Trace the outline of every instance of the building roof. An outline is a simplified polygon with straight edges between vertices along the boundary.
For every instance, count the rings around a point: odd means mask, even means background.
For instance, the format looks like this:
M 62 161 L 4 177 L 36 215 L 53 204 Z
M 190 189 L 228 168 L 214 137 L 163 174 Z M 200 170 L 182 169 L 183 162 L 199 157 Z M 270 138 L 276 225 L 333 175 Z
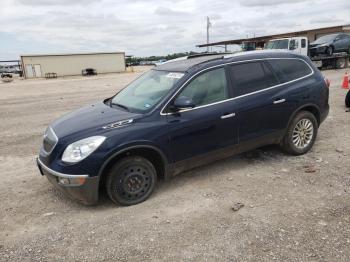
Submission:
M 210 64 L 210 65 L 233 62 L 237 62 L 242 61 L 254 59 L 275 58 L 292 57 L 302 57 L 302 56 L 288 51 L 274 50 L 256 50 L 258 51 L 239 52 L 230 54 L 224 53 L 223 54 L 207 55 L 203 54 L 202 56 L 192 58 L 190 57 L 185 57 L 178 59 L 171 60 L 163 64 L 156 67 L 155 70 L 167 71 L 176 72 L 185 72 L 194 67 L 198 65 L 202 65 L 204 67 Z
M 91 55 L 108 54 L 124 54 L 125 56 L 125 52 L 90 52 L 88 53 L 60 53 L 42 54 L 31 54 L 19 55 L 22 57 L 34 57 L 51 56 L 67 56 L 84 55 Z
M 197 47 L 217 46 L 219 45 L 240 44 L 244 42 L 263 42 L 276 38 L 291 37 L 296 36 L 300 36 L 304 35 L 308 33 L 313 33 L 324 30 L 332 30 L 333 33 L 336 33 L 336 31 L 342 32 L 343 31 L 349 31 L 350 33 L 350 25 L 340 25 L 338 26 L 328 27 L 313 29 L 298 31 L 291 32 L 287 33 L 276 34 L 257 37 L 249 38 L 236 39 L 223 41 L 197 45 Z

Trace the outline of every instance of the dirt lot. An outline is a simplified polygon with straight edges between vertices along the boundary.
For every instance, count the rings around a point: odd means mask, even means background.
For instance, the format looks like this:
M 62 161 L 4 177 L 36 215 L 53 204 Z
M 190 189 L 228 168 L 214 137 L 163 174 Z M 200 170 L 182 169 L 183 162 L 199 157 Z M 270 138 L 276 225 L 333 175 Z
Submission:
M 166 261 L 350 261 L 350 112 L 345 112 L 344 102 L 345 92 L 340 87 L 344 70 L 323 72 L 331 81 L 330 115 L 319 130 L 319 135 L 313 150 L 305 156 L 295 157 L 286 155 L 274 146 L 261 149 L 227 159 L 180 175 L 167 182 L 161 182 L 156 191 L 148 201 L 132 207 L 117 207 L 103 195 L 98 206 L 85 207 L 67 198 L 55 190 L 47 180 L 39 175 L 35 162 L 45 127 L 54 119 L 69 111 L 111 95 L 141 73 L 127 73 L 86 78 L 72 78 L 52 80 L 17 80 L 9 84 L 0 84 L 0 261 Z M 231 208 L 235 202 L 244 203 L 244 207 L 235 212 Z

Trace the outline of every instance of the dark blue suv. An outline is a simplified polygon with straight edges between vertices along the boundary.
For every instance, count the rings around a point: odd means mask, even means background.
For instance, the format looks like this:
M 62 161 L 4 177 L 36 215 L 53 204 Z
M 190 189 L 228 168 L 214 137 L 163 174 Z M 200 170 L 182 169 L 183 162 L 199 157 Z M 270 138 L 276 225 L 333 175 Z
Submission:
M 299 155 L 308 152 L 314 144 L 319 126 L 328 114 L 329 83 L 307 57 L 279 51 L 256 51 L 227 55 L 213 55 L 191 56 L 171 61 L 158 66 L 141 76 L 114 96 L 105 100 L 82 108 L 66 115 L 52 123 L 46 130 L 42 147 L 37 161 L 41 174 L 45 175 L 55 186 L 74 198 L 86 204 L 97 203 L 99 188 L 104 186 L 111 200 L 122 205 L 132 205 L 143 201 L 150 196 L 159 178 L 166 179 L 185 170 L 245 151 L 270 144 L 279 144 L 288 154 Z

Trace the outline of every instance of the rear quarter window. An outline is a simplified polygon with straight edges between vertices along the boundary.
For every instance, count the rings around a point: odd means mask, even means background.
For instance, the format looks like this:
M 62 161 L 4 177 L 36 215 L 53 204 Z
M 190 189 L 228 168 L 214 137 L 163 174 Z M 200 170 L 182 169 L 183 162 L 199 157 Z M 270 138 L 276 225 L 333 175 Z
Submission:
M 296 59 L 271 59 L 267 61 L 272 67 L 279 79 L 281 83 L 287 82 L 301 78 L 306 76 L 312 73 L 312 71 L 310 68 L 307 63 L 302 60 Z

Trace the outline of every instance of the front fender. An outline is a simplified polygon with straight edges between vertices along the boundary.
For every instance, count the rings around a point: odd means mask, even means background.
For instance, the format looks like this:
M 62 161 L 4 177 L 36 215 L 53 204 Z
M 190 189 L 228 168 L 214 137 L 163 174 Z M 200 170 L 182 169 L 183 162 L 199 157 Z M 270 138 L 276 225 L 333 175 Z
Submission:
M 164 174 L 167 178 L 167 168 L 169 161 L 169 159 L 165 152 L 157 145 L 150 141 L 144 140 L 140 141 L 133 141 L 119 146 L 107 154 L 107 155 L 99 171 L 98 176 L 101 176 L 107 165 L 111 163 L 117 156 L 131 150 L 136 149 L 150 149 L 155 151 L 161 156 L 165 170 L 165 174 Z

